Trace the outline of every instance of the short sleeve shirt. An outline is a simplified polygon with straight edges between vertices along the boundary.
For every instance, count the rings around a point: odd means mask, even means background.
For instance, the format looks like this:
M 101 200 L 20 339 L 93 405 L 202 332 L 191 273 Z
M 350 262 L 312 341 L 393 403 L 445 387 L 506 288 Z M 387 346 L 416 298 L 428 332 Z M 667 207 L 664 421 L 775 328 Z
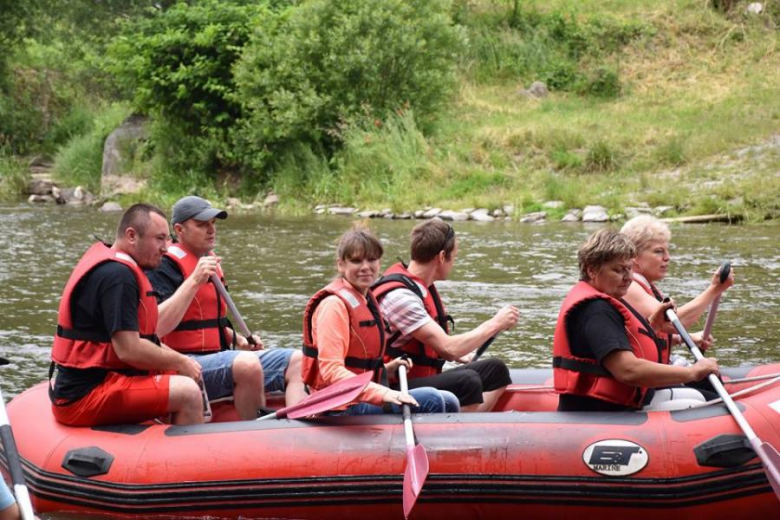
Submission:
M 156 293 L 158 304 L 163 302 L 173 296 L 174 292 L 184 283 L 184 277 L 178 266 L 175 262 L 166 256 L 163 256 L 162 261 L 159 267 L 153 270 L 145 271 Z
M 432 320 L 425 308 L 422 299 L 409 289 L 403 288 L 398 288 L 387 293 L 380 303 L 380 309 L 389 325 L 390 336 L 400 333 L 399 337 L 394 341 L 392 346 L 399 348 L 405 345 L 412 339 L 412 334 Z M 427 295 L 427 289 L 418 283 L 424 297 Z
M 80 281 L 74 289 L 71 300 L 71 309 L 73 325 L 76 330 L 91 331 L 110 336 L 119 331 L 139 331 L 138 316 L 139 288 L 135 276 L 129 267 L 111 260 L 97 266 Z M 79 369 L 60 366 L 53 391 L 55 398 L 73 400 L 85 395 L 104 380 L 107 371 L 103 369 Z

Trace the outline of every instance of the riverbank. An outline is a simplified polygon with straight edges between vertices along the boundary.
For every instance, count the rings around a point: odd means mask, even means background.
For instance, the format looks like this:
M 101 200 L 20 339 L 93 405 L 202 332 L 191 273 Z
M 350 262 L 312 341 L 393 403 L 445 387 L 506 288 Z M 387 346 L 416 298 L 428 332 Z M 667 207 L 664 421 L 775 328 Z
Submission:
M 216 171 L 207 172 L 162 170 L 152 141 L 128 162 L 129 173 L 148 182 L 144 190 L 114 199 L 124 205 L 144 199 L 168 207 L 180 196 L 195 192 L 214 201 L 248 211 L 271 211 L 287 215 L 304 215 L 337 207 L 355 209 L 350 214 L 408 215 L 437 208 L 457 214 L 472 208 L 487 216 L 520 220 L 542 213 L 552 222 L 590 206 L 602 206 L 609 220 L 631 215 L 632 208 L 649 209 L 664 217 L 724 215 L 754 222 L 780 218 L 780 113 L 776 101 L 780 95 L 777 41 L 780 12 L 767 2 L 760 12 L 751 12 L 740 2 L 724 14 L 697 0 L 666 0 L 645 4 L 624 0 L 604 2 L 556 0 L 547 2 L 523 2 L 519 12 L 497 2 L 471 2 L 452 18 L 468 33 L 469 46 L 460 59 L 457 88 L 448 106 L 421 128 L 412 112 L 403 110 L 382 120 L 339 127 L 339 148 L 328 153 L 304 146 L 278 159 L 272 171 L 261 173 L 262 183 L 246 178 L 258 172 Z M 103 144 L 94 135 L 60 151 L 55 162 L 56 180 L 67 185 L 83 184 L 93 192 L 100 184 L 99 164 L 87 167 L 84 156 L 100 158 L 100 150 L 87 151 Z M 0 165 L 6 194 L 22 184 L 19 164 L 5 159 Z M 269 191 L 279 202 L 268 203 Z M 115 116 L 123 111 L 111 106 Z

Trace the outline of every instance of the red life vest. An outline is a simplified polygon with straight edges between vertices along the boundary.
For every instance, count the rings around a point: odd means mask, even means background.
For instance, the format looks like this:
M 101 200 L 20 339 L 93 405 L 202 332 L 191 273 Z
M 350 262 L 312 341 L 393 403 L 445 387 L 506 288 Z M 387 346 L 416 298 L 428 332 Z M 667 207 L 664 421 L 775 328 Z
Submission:
M 576 357 L 572 354 L 571 345 L 576 339 L 568 338 L 566 331 L 566 318 L 575 307 L 589 300 L 604 299 L 617 309 L 623 317 L 628 338 L 636 357 L 660 363 L 660 354 L 656 336 L 647 322 L 622 302 L 599 291 L 586 282 L 580 281 L 569 293 L 563 302 L 558 318 L 554 335 L 553 362 L 554 383 L 557 393 L 571 394 L 596 398 L 609 402 L 636 408 L 641 408 L 647 389 L 627 385 L 618 381 L 594 359 Z
M 221 299 L 213 283 L 209 282 L 201 285 L 184 314 L 180 322 L 174 330 L 162 338 L 163 342 L 174 350 L 184 353 L 210 353 L 217 352 L 230 348 L 224 334 L 225 328 L 229 326 L 226 316 L 227 311 L 226 304 Z M 186 280 L 193 273 L 198 263 L 199 258 L 187 250 L 180 244 L 174 244 L 169 247 L 165 255 L 175 263 Z M 219 265 L 216 272 L 224 285 L 224 276 Z
M 374 381 L 380 383 L 384 365 L 383 361 L 384 345 L 384 326 L 378 305 L 370 292 L 364 297 L 342 278 L 338 278 L 316 293 L 309 301 L 304 312 L 303 339 L 303 356 L 302 374 L 304 382 L 314 390 L 321 390 L 327 386 L 319 373 L 318 358 L 318 347 L 313 340 L 312 321 L 317 306 L 328 296 L 335 295 L 343 301 L 349 313 L 350 325 L 349 347 L 344 362 L 347 369 L 356 374 L 371 370 L 375 372 Z
M 655 298 L 658 302 L 662 302 L 665 298 L 657 286 L 638 273 L 633 273 L 634 282 L 635 282 L 649 295 Z M 673 334 L 665 334 L 665 341 L 666 343 L 661 355 L 663 364 L 668 364 L 671 352 Z
M 420 286 L 425 286 L 423 281 L 410 273 L 402 263 L 397 263 L 386 270 L 384 274 L 372 287 L 371 291 L 379 302 L 389 293 L 395 289 L 404 288 L 409 289 L 421 299 L 427 313 L 445 332 L 449 334 L 449 322 L 453 320 L 447 313 L 436 288 L 433 284 L 427 287 L 427 294 L 423 295 Z M 441 373 L 445 362 L 435 350 L 412 338 L 405 345 L 399 346 L 394 345 L 401 335 L 399 330 L 387 340 L 386 356 L 388 360 L 406 355 L 412 360 L 413 366 L 408 375 L 410 378 L 431 376 Z
M 158 316 L 157 302 L 149 280 L 130 255 L 110 248 L 102 243 L 96 243 L 83 255 L 71 275 L 64 290 L 59 307 L 58 316 L 58 324 L 52 351 L 52 359 L 54 363 L 67 367 L 83 369 L 90 368 L 100 368 L 112 370 L 128 370 L 134 368 L 119 359 L 111 343 L 111 338 L 106 332 L 82 331 L 74 329 L 71 312 L 73 291 L 79 282 L 98 265 L 108 261 L 118 262 L 130 268 L 134 275 L 139 289 L 138 316 L 139 333 L 141 337 L 159 343 L 155 334 Z

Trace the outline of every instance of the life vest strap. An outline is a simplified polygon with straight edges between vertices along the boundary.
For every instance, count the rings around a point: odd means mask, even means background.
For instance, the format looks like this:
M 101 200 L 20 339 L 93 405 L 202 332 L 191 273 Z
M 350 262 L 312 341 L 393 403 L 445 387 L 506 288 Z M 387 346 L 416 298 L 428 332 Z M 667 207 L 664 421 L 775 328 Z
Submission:
M 223 317 L 222 318 L 203 320 L 189 320 L 178 323 L 180 324 L 173 330 L 178 331 L 189 331 L 213 328 L 223 328 L 229 325 L 227 318 Z
M 396 347 L 387 347 L 386 354 L 393 358 L 397 358 L 405 356 L 411 359 L 415 365 L 431 367 L 435 368 L 438 371 L 442 369 L 445 363 L 445 360 L 440 358 L 434 359 L 423 355 L 413 354 Z
M 371 359 L 347 356 L 344 360 L 345 366 L 366 370 L 370 370 L 375 371 L 384 366 L 383 360 L 381 358 Z M 318 349 L 312 347 L 304 344 L 302 350 L 303 355 L 309 357 L 317 359 L 318 355 Z
M 553 368 L 557 368 L 604 377 L 612 377 L 611 373 L 601 366 L 595 363 L 590 363 L 574 359 L 571 359 L 557 356 L 553 358 Z
M 58 324 L 56 334 L 63 338 L 76 341 L 85 341 L 97 343 L 107 343 L 111 341 L 110 336 L 100 331 L 90 331 L 71 329 L 67 329 Z

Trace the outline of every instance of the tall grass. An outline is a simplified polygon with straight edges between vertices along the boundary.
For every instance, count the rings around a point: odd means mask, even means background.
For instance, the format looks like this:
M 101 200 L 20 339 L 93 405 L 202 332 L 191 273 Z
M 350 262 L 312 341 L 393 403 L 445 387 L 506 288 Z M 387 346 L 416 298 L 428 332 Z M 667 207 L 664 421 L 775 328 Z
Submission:
M 130 113 L 129 108 L 122 104 L 112 104 L 96 114 L 86 133 L 72 137 L 56 154 L 54 160 L 53 171 L 56 179 L 67 185 L 75 186 L 80 185 L 96 193 L 100 190 L 103 150 L 105 140 L 112 131 L 119 126 Z
M 28 183 L 30 177 L 29 172 L 22 161 L 16 158 L 7 156 L 0 154 L 0 200 L 7 201 L 17 199 L 20 193 Z

